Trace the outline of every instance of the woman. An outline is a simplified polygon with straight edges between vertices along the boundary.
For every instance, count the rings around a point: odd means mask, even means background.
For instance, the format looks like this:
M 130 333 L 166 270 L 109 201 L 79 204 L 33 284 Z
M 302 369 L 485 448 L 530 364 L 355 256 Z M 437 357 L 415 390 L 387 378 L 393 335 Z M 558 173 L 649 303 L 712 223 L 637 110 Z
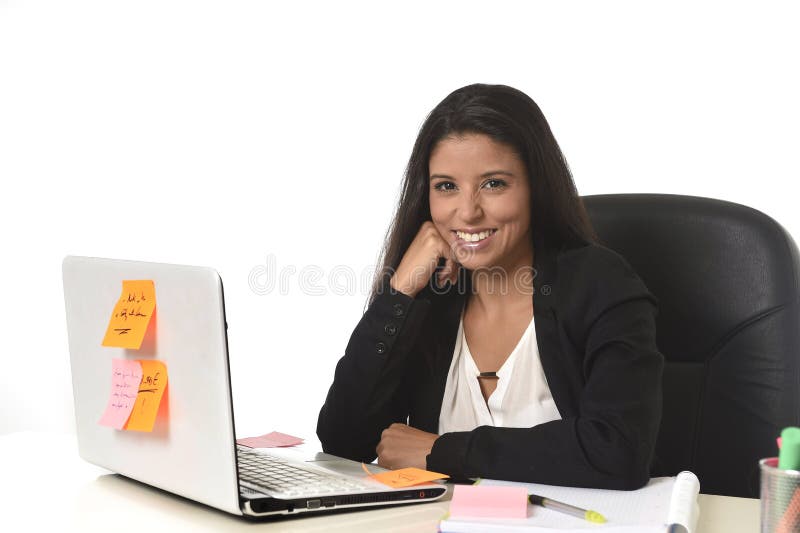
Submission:
M 407 167 L 401 200 L 387 238 L 382 264 L 367 309 L 351 337 L 319 417 L 317 433 L 326 452 L 366 462 L 376 459 L 386 468 L 418 467 L 459 477 L 479 477 L 563 485 L 633 490 L 647 484 L 661 413 L 661 374 L 664 361 L 655 344 L 656 300 L 622 257 L 598 244 L 567 165 L 545 119 L 537 105 L 525 94 L 508 86 L 475 84 L 454 91 L 431 112 L 420 130 Z

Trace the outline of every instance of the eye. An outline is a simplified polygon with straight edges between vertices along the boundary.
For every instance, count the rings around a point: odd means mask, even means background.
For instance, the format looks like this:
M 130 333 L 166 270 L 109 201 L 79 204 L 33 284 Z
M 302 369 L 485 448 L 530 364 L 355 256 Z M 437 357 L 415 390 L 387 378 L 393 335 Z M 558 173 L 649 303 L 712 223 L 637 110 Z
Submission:
M 485 182 L 484 187 L 495 190 L 504 188 L 507 185 L 505 181 L 498 179 L 490 179 Z
M 441 181 L 432 187 L 436 190 L 441 191 L 451 191 L 455 189 L 455 184 L 451 182 L 447 181 Z

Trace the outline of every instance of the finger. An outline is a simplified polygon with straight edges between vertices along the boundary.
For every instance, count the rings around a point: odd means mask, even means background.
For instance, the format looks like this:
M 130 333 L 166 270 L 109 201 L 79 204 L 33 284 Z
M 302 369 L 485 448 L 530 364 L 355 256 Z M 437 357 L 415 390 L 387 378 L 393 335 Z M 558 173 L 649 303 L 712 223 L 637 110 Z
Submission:
M 437 282 L 440 287 L 446 280 L 450 279 L 452 273 L 453 267 L 452 261 L 449 259 L 447 259 L 444 266 L 442 268 L 437 274 Z
M 455 242 L 450 244 L 450 250 L 449 257 L 459 264 L 463 264 L 469 258 L 474 255 L 474 251 L 470 249 L 458 246 Z
M 454 265 L 453 271 L 450 277 L 451 283 L 456 284 L 458 280 L 459 273 L 462 267 L 461 263 L 455 262 Z
M 456 284 L 458 277 L 458 272 L 461 265 L 453 259 L 447 258 L 445 266 L 442 271 L 442 281 L 448 281 L 452 284 Z

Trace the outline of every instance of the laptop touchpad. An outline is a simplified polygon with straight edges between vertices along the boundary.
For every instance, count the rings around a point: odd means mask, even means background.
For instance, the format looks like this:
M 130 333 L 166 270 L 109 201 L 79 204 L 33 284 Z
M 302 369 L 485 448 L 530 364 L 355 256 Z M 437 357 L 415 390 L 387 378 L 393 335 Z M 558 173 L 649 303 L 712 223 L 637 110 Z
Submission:
M 337 473 L 357 477 L 366 477 L 367 475 L 360 463 L 353 461 L 332 456 L 329 456 L 335 458 L 332 460 L 320 460 L 311 462 L 314 465 Z M 385 469 L 374 464 L 371 464 L 367 466 L 373 474 L 386 471 Z

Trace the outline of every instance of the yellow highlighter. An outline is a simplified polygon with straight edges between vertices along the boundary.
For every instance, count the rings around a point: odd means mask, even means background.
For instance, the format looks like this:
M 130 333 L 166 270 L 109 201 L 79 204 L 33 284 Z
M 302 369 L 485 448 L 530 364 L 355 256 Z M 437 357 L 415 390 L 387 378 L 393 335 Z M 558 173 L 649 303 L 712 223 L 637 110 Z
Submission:
M 565 503 L 556 501 L 545 497 L 529 494 L 529 500 L 531 504 L 540 506 L 567 514 L 581 518 L 593 523 L 605 523 L 606 519 L 599 512 L 579 508 Z

